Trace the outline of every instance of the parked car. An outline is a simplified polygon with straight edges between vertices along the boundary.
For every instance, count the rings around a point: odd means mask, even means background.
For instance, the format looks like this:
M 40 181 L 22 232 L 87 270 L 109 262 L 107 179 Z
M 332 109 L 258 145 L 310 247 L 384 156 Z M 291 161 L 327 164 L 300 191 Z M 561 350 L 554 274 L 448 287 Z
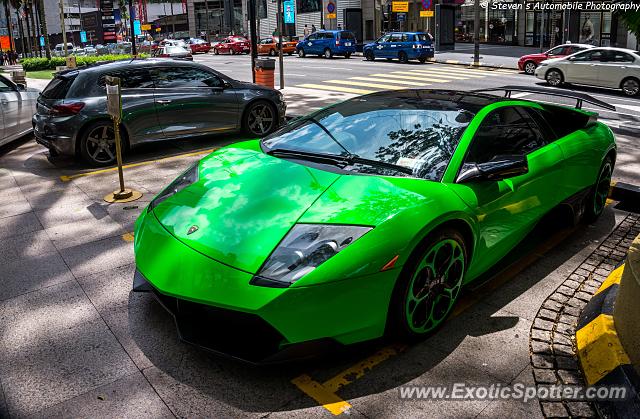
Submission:
M 52 52 L 53 56 L 63 57 L 66 55 L 65 52 L 64 44 L 60 43 L 56 44 Z M 66 45 L 67 54 L 69 55 L 73 54 L 73 53 L 76 48 L 73 44 L 73 43 L 68 42 Z
M 187 44 L 190 49 L 192 54 L 203 53 L 207 53 L 211 50 L 211 46 L 210 43 L 204 40 L 196 38 L 191 38 Z
M 21 84 L 17 84 L 0 74 L 0 120 L 2 123 L 0 126 L 0 146 L 8 143 L 30 132 L 32 129 L 31 119 L 36 109 L 36 103 L 39 93 L 38 89 L 28 88 Z
M 165 46 L 167 45 L 174 46 L 178 46 L 182 47 L 187 48 L 187 44 L 184 40 L 180 39 L 165 39 L 159 42 L 159 47 Z
M 279 42 L 279 37 L 275 36 L 264 38 L 259 40 L 258 47 L 258 54 L 267 54 L 271 56 L 274 56 L 278 54 Z M 296 50 L 297 41 L 284 41 L 282 48 L 284 54 L 292 55 Z
M 238 36 L 231 36 L 222 40 L 217 44 L 213 46 L 214 54 L 227 53 L 233 54 L 250 53 L 250 41 L 244 37 Z
M 326 58 L 331 58 L 335 55 L 340 55 L 349 58 L 356 50 L 356 39 L 353 32 L 342 30 L 336 30 L 328 31 L 322 30 L 309 35 L 297 43 L 296 50 L 299 57 L 304 57 L 308 54 L 323 56 Z
M 586 44 L 573 44 L 569 43 L 567 44 L 559 45 L 545 52 L 525 55 L 518 60 L 518 66 L 519 70 L 532 75 L 534 74 L 537 67 L 542 61 L 553 58 L 561 58 L 590 48 L 594 48 L 594 46 Z
M 626 96 L 636 96 L 640 91 L 640 53 L 628 49 L 601 47 L 590 49 L 562 58 L 550 59 L 542 62 L 535 71 L 536 77 L 547 81 L 548 84 L 555 87 L 567 83 L 581 84 L 622 90 Z
M 179 46 L 170 45 L 166 45 L 156 49 L 151 52 L 154 57 L 165 58 L 176 58 L 189 60 L 193 60 L 192 54 L 189 50 L 183 47 Z
M 96 48 L 97 55 L 105 55 L 109 53 L 109 50 L 107 46 L 102 44 L 98 44 L 94 47 Z
M 95 166 L 112 164 L 115 160 L 115 147 L 113 125 L 107 114 L 105 79 L 107 75 L 121 77 L 123 114 L 122 133 L 126 148 L 132 148 L 142 143 L 218 133 L 243 129 L 251 137 L 261 137 L 276 129 L 284 120 L 286 106 L 282 94 L 274 89 L 235 80 L 206 66 L 188 61 L 149 58 L 145 59 L 116 61 L 57 73 L 38 98 L 37 111 L 33 118 L 36 140 L 57 153 L 80 157 Z
M 415 32 L 392 32 L 384 35 L 374 42 L 364 46 L 363 53 L 367 60 L 372 61 L 378 58 L 385 58 L 389 60 L 397 58 L 403 63 L 407 63 L 410 60 L 415 59 L 423 63 L 429 58 L 434 57 L 434 48 L 432 44 L 432 37 L 429 33 Z
M 84 49 L 84 55 L 91 56 L 96 56 L 97 54 L 97 49 L 92 46 L 86 46 Z

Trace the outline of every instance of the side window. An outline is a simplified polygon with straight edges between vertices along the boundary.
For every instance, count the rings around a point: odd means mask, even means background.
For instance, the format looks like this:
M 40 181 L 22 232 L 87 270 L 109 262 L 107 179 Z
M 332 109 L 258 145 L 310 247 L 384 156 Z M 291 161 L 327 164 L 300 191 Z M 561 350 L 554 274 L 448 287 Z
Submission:
M 139 89 L 148 88 L 153 88 L 154 84 L 147 69 L 138 68 L 138 69 L 116 71 L 101 75 L 98 79 L 98 84 L 101 88 L 105 86 L 105 76 L 120 77 L 121 88 L 126 89 L 131 89 L 135 88 Z
M 489 114 L 478 127 L 466 158 L 466 162 L 475 163 L 482 163 L 487 162 L 500 155 L 513 155 L 526 154 L 542 146 L 540 138 L 531 128 L 522 114 L 512 107 L 502 107 Z
M 317 34 L 311 34 L 307 39 L 311 41 L 312 40 L 316 40 L 317 38 Z
M 612 51 L 612 54 L 611 61 L 618 62 L 632 62 L 635 60 L 634 59 L 631 55 L 624 52 L 618 51 Z
M 606 51 L 600 50 L 596 50 L 598 51 L 590 51 L 587 53 L 589 57 L 587 61 L 602 61 L 607 59 L 606 54 L 607 56 Z
M 529 123 L 532 127 L 538 134 L 543 144 L 547 144 L 554 141 L 557 137 L 557 136 L 545 118 L 543 112 L 539 109 L 528 107 L 519 108 L 519 110 L 523 112 L 530 118 Z
M 5 81 L 3 77 L 0 77 L 0 92 L 9 92 L 13 91 L 13 89 L 8 82 Z
M 564 52 L 565 47 L 556 47 L 548 51 L 548 55 L 551 56 L 558 55 L 562 55 Z
M 223 83 L 221 79 L 215 75 L 205 71 L 196 68 L 184 67 L 170 67 L 166 68 L 155 68 L 151 70 L 151 74 L 157 88 L 179 88 L 188 87 L 192 88 L 205 87 L 222 87 Z
M 391 35 L 391 41 L 389 42 L 401 42 L 402 40 L 402 34 L 395 34 L 395 33 Z
M 388 34 L 387 34 L 383 36 L 377 41 L 380 42 L 390 42 L 390 37 L 392 37 Z
M 409 35 L 407 34 L 402 34 L 402 42 L 409 42 Z
M 571 58 L 572 61 L 589 61 L 590 59 L 591 53 L 588 51 L 586 51 L 579 54 L 578 54 Z

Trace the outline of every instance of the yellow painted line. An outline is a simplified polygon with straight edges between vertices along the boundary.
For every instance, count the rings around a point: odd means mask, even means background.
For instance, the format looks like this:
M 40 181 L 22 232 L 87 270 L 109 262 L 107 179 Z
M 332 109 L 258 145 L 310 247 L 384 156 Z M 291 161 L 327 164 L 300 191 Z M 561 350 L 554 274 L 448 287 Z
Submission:
M 334 393 L 329 391 L 321 384 L 313 380 L 310 376 L 303 374 L 290 381 L 298 387 L 301 391 L 309 396 L 334 415 L 339 415 L 349 410 L 352 406 L 343 400 Z
M 311 89 L 322 90 L 358 94 L 366 94 L 373 93 L 376 91 L 369 90 L 350 88 L 345 87 L 324 85 L 314 84 L 303 84 L 295 86 L 297 87 Z
M 450 80 L 452 79 L 434 77 L 431 75 L 425 75 L 423 76 L 418 79 L 423 80 L 429 82 L 444 83 L 452 81 Z M 391 73 L 390 72 L 390 76 L 397 77 L 401 77 L 395 75 L 400 75 L 404 76 L 404 75 L 416 77 L 419 75 L 410 71 L 395 71 Z
M 426 83 L 404 80 L 392 80 L 379 78 L 367 77 L 361 77 L 352 77 L 349 79 L 377 82 L 382 82 L 387 83 L 404 85 L 413 86 L 425 86 L 430 85 L 430 83 Z
M 442 66 L 441 69 L 445 69 L 453 73 L 466 74 L 473 74 L 477 75 L 488 76 L 492 75 L 495 76 L 500 76 L 504 73 L 497 73 L 494 71 L 485 70 L 475 67 L 463 67 L 457 66 L 459 67 Z
M 576 332 L 576 338 L 577 354 L 581 364 L 588 385 L 594 385 L 603 378 L 610 372 L 621 365 L 630 364 L 630 360 L 619 339 L 615 328 L 613 316 L 605 314 L 601 314 L 588 324 Z
M 419 73 L 430 74 L 440 75 L 442 73 L 443 76 L 450 77 L 452 76 L 468 78 L 483 78 L 486 76 L 482 75 L 475 74 L 471 71 L 463 72 L 453 72 L 447 69 L 435 69 L 433 70 L 421 69 L 410 70 L 410 71 Z
M 121 236 L 124 241 L 128 242 L 132 242 L 134 239 L 134 233 L 130 232 L 126 232 L 128 233 L 125 233 Z
M 444 71 L 440 71 L 436 72 L 423 70 L 409 70 L 410 73 L 419 74 L 424 74 L 428 78 L 429 76 L 444 77 L 448 79 L 460 80 L 464 80 L 470 77 L 466 75 L 462 75 L 454 74 L 456 75 L 449 74 Z M 471 78 L 479 78 L 482 76 L 471 76 Z
M 611 180 L 610 185 L 610 187 L 608 196 L 612 196 L 611 195 L 613 191 L 613 190 L 617 184 L 617 181 L 615 180 Z
M 457 64 L 460 62 L 457 60 L 446 60 L 444 61 L 448 64 Z
M 623 264 L 612 271 L 601 285 L 595 294 L 596 295 L 604 291 L 612 285 L 615 284 L 619 284 L 624 270 L 624 264 Z
M 375 88 L 384 89 L 398 89 L 403 87 L 396 86 L 392 86 L 383 84 L 375 83 L 360 82 L 349 80 L 328 80 L 323 82 L 325 83 L 340 84 L 358 86 Z
M 219 148 L 212 148 L 210 149 L 202 150 L 195 152 L 186 153 L 157 159 L 122 165 L 123 169 L 131 168 L 145 165 L 178 159 L 186 157 L 208 154 L 218 149 Z M 83 172 L 71 175 L 62 175 L 59 177 L 62 182 L 68 182 L 77 178 L 90 176 L 113 172 L 118 170 L 117 166 L 88 172 Z
M 376 74 L 372 74 L 369 76 L 382 77 L 392 77 L 395 79 L 406 80 L 419 81 L 427 83 L 436 82 L 435 80 L 427 79 L 424 77 L 408 76 L 392 74 L 382 74 L 378 73 Z

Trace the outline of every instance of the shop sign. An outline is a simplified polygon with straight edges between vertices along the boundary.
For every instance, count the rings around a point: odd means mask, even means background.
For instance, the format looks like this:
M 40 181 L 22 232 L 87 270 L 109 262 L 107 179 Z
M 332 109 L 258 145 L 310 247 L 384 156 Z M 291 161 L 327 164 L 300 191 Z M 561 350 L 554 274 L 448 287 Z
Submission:
M 397 13 L 405 13 L 409 11 L 408 1 L 393 1 L 392 4 L 392 12 Z

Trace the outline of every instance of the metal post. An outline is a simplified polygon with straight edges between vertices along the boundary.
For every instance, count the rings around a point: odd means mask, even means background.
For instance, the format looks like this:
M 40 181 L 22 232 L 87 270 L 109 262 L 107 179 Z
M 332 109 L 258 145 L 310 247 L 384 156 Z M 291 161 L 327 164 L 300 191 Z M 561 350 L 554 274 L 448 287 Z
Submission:
M 65 0 L 61 0 L 59 1 L 60 13 L 61 27 L 63 43 L 63 50 L 66 58 L 68 56 L 67 41 L 66 30 L 65 26 L 64 13 L 64 5 L 63 1 Z
M 209 13 L 208 0 L 205 0 L 205 4 L 206 20 L 206 38 L 207 42 L 210 42 L 210 18 Z
M 544 9 L 545 2 L 543 0 L 542 5 L 543 6 L 541 12 L 541 20 L 540 41 L 540 52 L 544 52 L 544 34 L 545 28 Z
M 475 0 L 474 3 L 474 55 L 473 66 L 479 66 L 480 64 L 480 0 Z
M 171 1 L 170 6 L 171 17 L 172 25 L 172 37 L 175 38 L 175 19 L 173 7 L 173 1 Z
M 130 24 L 130 28 L 132 47 L 132 55 L 135 56 L 137 55 L 137 51 L 135 35 L 134 24 L 134 9 L 132 4 L 132 0 L 128 0 L 129 16 Z
M 258 40 L 256 30 L 256 0 L 249 0 L 248 5 L 250 32 L 251 61 L 251 65 L 252 79 L 255 84 L 256 79 L 255 74 L 255 66 L 258 53 L 257 48 L 257 44 Z
M 279 85 L 280 89 L 284 89 L 284 82 L 283 59 L 283 53 L 282 49 L 283 43 L 283 4 L 282 0 L 277 0 L 277 11 L 276 15 L 279 40 L 278 52 L 279 56 Z
M 81 0 L 78 0 L 78 8 L 79 20 L 79 24 L 80 32 L 82 32 L 83 28 L 82 16 L 81 5 Z M 83 46 L 84 48 L 84 42 L 80 41 Z

